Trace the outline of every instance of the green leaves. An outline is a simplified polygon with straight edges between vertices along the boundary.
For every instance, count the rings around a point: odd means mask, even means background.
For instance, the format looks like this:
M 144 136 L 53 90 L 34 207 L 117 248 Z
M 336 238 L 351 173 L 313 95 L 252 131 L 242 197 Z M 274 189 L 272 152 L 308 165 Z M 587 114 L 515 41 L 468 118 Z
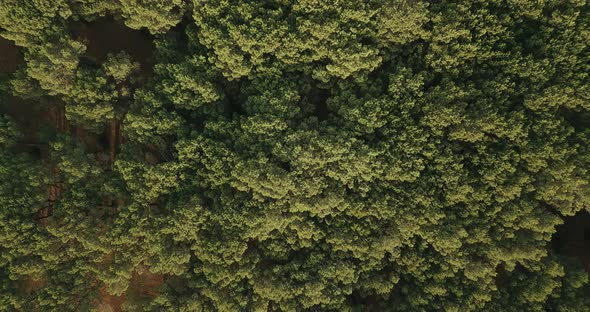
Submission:
M 426 21 L 426 10 L 423 4 L 405 1 L 392 5 L 388 3 L 360 4 L 355 2 L 321 3 L 304 1 L 230 5 L 228 1 L 218 2 L 203 1 L 193 7 L 193 17 L 199 28 L 199 38 L 204 45 L 213 51 L 214 63 L 229 80 L 269 71 L 273 66 L 287 70 L 303 70 L 319 81 L 327 82 L 334 78 L 360 77 L 377 68 L 382 63 L 383 53 L 374 45 L 362 43 L 375 41 L 388 46 L 408 43 L 418 39 L 425 33 L 421 28 Z M 271 55 L 277 58 L 278 62 L 272 62 Z M 408 21 L 401 22 L 402 17 Z
M 13 146 L 20 135 L 16 124 L 10 117 L 6 116 L 0 116 L 0 144 L 3 148 L 7 148 Z
M 121 3 L 121 8 L 122 14 L 125 19 L 125 24 L 129 27 L 135 29 L 146 28 L 153 34 L 158 34 L 166 32 L 169 29 L 179 23 L 183 15 L 186 4 L 183 0 L 175 0 L 165 3 L 155 0 L 123 0 Z
M 78 66 L 79 58 L 85 51 L 85 46 L 80 42 L 71 39 L 67 36 L 64 36 L 64 32 L 60 31 L 54 37 L 40 44 L 29 50 L 25 55 L 25 59 L 27 63 L 26 71 L 29 76 L 37 80 L 42 89 L 51 95 L 66 95 L 70 93 L 74 87 L 76 70 Z
M 556 247 L 564 238 L 555 239 L 556 227 L 570 227 L 564 216 L 578 216 L 590 209 L 589 54 L 589 7 L 585 1 L 474 1 L 454 4 L 446 1 L 322 1 L 308 0 L 222 1 L 87 0 L 47 2 L 6 0 L 0 4 L 0 30 L 23 49 L 26 63 L 2 84 L 0 115 L 0 305 L 19 310 L 67 310 L 116 309 L 114 295 L 125 299 L 121 309 L 153 311 L 585 311 L 589 305 L 588 278 L 578 260 Z M 126 25 L 154 42 L 155 51 L 115 51 L 116 32 L 100 54 L 96 52 L 99 27 L 84 25 L 105 17 L 105 25 Z M 13 96 L 39 108 L 40 115 L 29 124 L 49 124 L 27 129 Z
M 187 60 L 178 64 L 162 64 L 157 66 L 156 69 L 163 78 L 156 89 L 166 96 L 174 105 L 181 109 L 196 109 L 204 105 L 216 102 L 222 99 L 223 95 L 215 84 L 215 73 L 208 68 L 208 64 L 205 57 L 201 56 L 196 56 L 185 59 Z

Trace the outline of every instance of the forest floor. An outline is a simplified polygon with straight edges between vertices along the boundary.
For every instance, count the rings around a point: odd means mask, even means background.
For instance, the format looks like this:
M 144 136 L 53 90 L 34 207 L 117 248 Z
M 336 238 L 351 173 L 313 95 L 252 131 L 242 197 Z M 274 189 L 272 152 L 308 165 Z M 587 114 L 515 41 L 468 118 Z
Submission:
M 117 53 L 121 51 L 125 51 L 136 61 L 140 63 L 141 72 L 143 76 L 148 76 L 152 73 L 153 61 L 153 52 L 155 49 L 153 42 L 153 37 L 146 31 L 134 30 L 127 27 L 121 22 L 111 19 L 102 19 L 92 22 L 76 22 L 71 24 L 71 30 L 75 38 L 84 42 L 87 47 L 85 56 L 98 65 L 102 64 L 106 60 L 109 53 Z
M 557 227 L 557 231 L 553 237 L 552 244 L 557 253 L 563 255 L 576 259 L 584 265 L 586 271 L 590 274 L 590 213 L 583 211 L 573 216 L 564 218 L 564 223 Z
M 141 301 L 143 300 L 157 297 L 159 293 L 158 290 L 165 280 L 164 276 L 160 274 L 154 274 L 145 269 L 140 272 L 135 272 L 133 275 L 126 293 L 120 296 L 115 296 L 108 293 L 105 287 L 102 287 L 99 291 L 98 307 L 99 311 L 110 312 L 117 312 L 122 311 L 122 307 L 126 300 L 135 301 Z
M 9 73 L 13 72 L 17 69 L 18 65 L 22 64 L 24 61 L 17 48 L 12 41 L 0 37 L 0 73 Z

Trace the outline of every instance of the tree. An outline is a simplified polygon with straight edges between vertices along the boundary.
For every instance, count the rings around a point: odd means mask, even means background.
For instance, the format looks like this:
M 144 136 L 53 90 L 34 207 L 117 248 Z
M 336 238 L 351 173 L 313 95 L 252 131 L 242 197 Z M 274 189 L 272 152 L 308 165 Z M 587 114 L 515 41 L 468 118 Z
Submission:
M 232 5 L 229 1 L 200 3 L 193 7 L 193 17 L 199 28 L 199 40 L 214 53 L 210 56 L 215 59 L 215 64 L 229 80 L 267 71 L 273 66 L 288 69 L 304 70 L 320 81 L 328 81 L 331 77 L 344 78 L 366 74 L 379 66 L 384 58 L 377 46 L 362 43 L 374 41 L 387 46 L 409 43 L 420 38 L 424 33 L 422 26 L 426 21 L 426 10 L 423 4 L 404 0 L 394 6 L 389 6 L 384 2 L 377 2 L 370 4 L 359 4 L 355 2 L 327 2 L 320 5 L 309 1 L 300 1 L 292 2 L 276 1 L 263 4 L 246 4 Z M 399 16 L 409 17 L 407 23 L 398 23 Z M 271 56 L 275 57 L 278 62 L 272 62 Z M 355 31 L 363 28 L 362 32 Z
M 0 81 L 0 302 L 10 310 L 93 310 L 105 294 L 124 297 L 123 310 L 245 311 L 587 311 L 589 303 L 587 260 L 561 253 L 562 229 L 571 227 L 569 216 L 583 216 L 590 210 L 589 49 L 590 9 L 586 1 L 370 1 L 269 0 L 265 1 L 56 1 L 6 1 L 0 4 L 1 34 L 23 48 L 26 65 Z M 126 51 L 112 51 L 100 63 L 85 54 L 85 44 L 72 37 L 81 23 L 91 23 L 101 18 L 120 20 L 131 29 L 147 29 L 155 47 L 152 58 L 136 61 Z M 9 93 L 39 108 L 39 119 L 59 124 L 55 129 L 23 129 L 21 113 Z M 43 136 L 41 142 L 23 142 L 21 131 L 28 139 Z M 66 104 L 57 117 L 47 112 Z
M 165 3 L 159 1 L 149 0 L 123 0 L 121 3 L 121 10 L 127 26 L 134 29 L 147 28 L 151 33 L 156 34 L 162 33 L 179 23 L 184 13 L 186 3 L 182 0 L 175 0 Z
M 132 95 L 133 89 L 135 85 L 139 69 L 139 64 L 133 61 L 129 55 L 124 52 L 116 54 L 109 54 L 106 60 L 99 69 L 94 69 L 82 67 L 78 68 L 76 75 L 75 83 L 71 91 L 65 95 L 67 106 L 67 115 L 76 123 L 83 124 L 95 129 L 109 121 L 115 119 L 120 119 L 126 107 L 126 102 Z

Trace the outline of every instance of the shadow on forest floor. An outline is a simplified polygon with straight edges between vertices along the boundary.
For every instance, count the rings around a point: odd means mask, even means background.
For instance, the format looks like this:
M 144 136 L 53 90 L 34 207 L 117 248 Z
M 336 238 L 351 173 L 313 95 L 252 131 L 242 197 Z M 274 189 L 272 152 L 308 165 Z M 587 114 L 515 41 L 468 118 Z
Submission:
M 557 254 L 562 255 L 576 259 L 582 263 L 586 271 L 590 273 L 590 213 L 584 211 L 578 213 L 574 216 L 564 218 L 564 223 L 557 227 L 557 231 L 552 240 L 552 245 Z
M 136 61 L 140 63 L 142 75 L 146 76 L 152 74 L 153 60 L 153 53 L 155 49 L 153 42 L 153 36 L 149 34 L 146 30 L 136 30 L 126 27 L 123 23 L 113 19 L 102 19 L 92 22 L 75 22 L 70 25 L 74 38 L 83 41 L 87 46 L 85 56 L 92 61 L 101 64 L 105 61 L 109 53 L 116 53 L 121 51 L 125 51 Z
M 18 125 L 23 136 L 17 150 L 26 152 L 30 152 L 34 150 L 37 153 L 35 145 L 44 141 L 44 138 L 40 137 L 38 133 L 51 133 L 51 125 L 50 115 L 44 106 L 32 100 L 26 100 L 13 96 L 10 91 L 9 85 L 12 73 L 16 71 L 19 65 L 24 64 L 24 59 L 17 46 L 11 41 L 0 37 L 0 74 L 4 84 L 8 84 L 3 87 L 5 94 L 0 94 L 0 114 L 5 114 L 13 118 Z
M 18 49 L 12 41 L 0 37 L 0 73 L 11 73 L 16 70 L 18 65 L 23 64 L 24 60 Z

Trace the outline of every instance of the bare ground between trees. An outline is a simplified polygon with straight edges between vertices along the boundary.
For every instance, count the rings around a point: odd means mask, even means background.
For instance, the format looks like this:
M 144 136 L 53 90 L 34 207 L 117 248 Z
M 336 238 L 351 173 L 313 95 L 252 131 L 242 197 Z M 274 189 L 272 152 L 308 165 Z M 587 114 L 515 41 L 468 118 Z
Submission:
M 160 274 L 154 274 L 145 269 L 140 272 L 135 272 L 132 277 L 127 292 L 120 296 L 115 296 L 110 294 L 105 287 L 100 288 L 97 306 L 99 311 L 110 312 L 117 312 L 122 311 L 122 307 L 126 300 L 138 300 L 154 298 L 159 294 L 158 289 L 165 282 L 165 277 Z
M 48 98 L 42 107 L 30 101 L 22 100 L 8 95 L 8 100 L 0 104 L 0 113 L 7 114 L 14 118 L 23 134 L 18 149 L 22 152 L 37 154 L 37 157 L 48 157 L 48 144 L 36 135 L 43 126 L 54 133 L 71 133 L 86 150 L 96 155 L 98 161 L 105 158 L 100 156 L 107 154 L 111 164 L 114 160 L 118 146 L 123 143 L 122 127 L 120 120 L 114 120 L 103 129 L 102 133 L 93 133 L 80 126 L 73 125 L 66 119 L 66 106 L 55 99 Z M 141 64 L 141 73 L 144 77 L 152 73 L 152 52 L 154 48 L 150 36 L 145 33 L 127 28 L 119 22 L 112 20 L 102 20 L 97 22 L 88 23 L 80 22 L 74 24 L 72 28 L 75 35 L 87 44 L 86 57 L 98 65 L 106 60 L 108 54 L 125 51 Z M 104 286 L 99 289 L 97 304 L 98 311 L 120 311 L 123 304 L 127 299 L 135 300 L 157 296 L 159 287 L 164 283 L 164 275 L 154 274 L 144 268 L 139 272 L 135 272 L 131 280 L 128 291 L 122 296 L 111 295 Z M 0 73 L 12 74 L 23 63 L 23 59 L 18 48 L 13 42 L 0 37 Z M 39 220 L 42 225 L 51 212 L 51 206 L 59 197 L 61 191 L 59 185 L 50 185 L 47 191 L 47 199 L 48 205 L 39 211 Z M 37 280 L 30 277 L 18 283 L 20 291 L 29 294 L 42 288 L 44 284 L 43 280 Z
M 554 235 L 552 243 L 555 249 L 558 254 L 576 259 L 584 265 L 586 272 L 590 273 L 590 213 L 586 212 L 580 212 L 573 216 L 564 218 L 564 224 L 558 226 L 557 231 Z
M 18 49 L 12 41 L 0 37 L 0 73 L 9 73 L 14 72 L 17 68 L 19 64 L 22 64 L 23 60 L 22 56 L 19 53 Z

